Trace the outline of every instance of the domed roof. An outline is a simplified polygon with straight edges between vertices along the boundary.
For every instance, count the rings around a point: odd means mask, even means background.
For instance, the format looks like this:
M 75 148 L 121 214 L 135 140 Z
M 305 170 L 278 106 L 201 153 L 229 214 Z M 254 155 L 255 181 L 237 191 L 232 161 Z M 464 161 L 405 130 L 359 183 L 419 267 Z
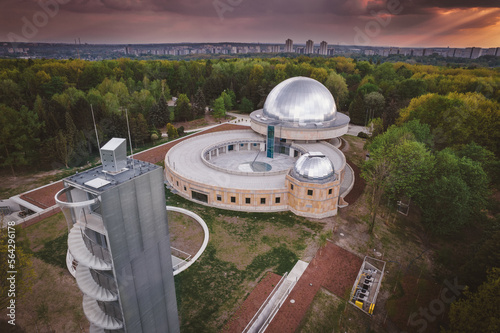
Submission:
M 323 154 L 319 152 L 310 152 L 302 155 L 296 162 L 294 166 L 294 170 L 295 174 L 301 177 L 311 180 L 322 180 L 335 175 L 334 167 L 330 159 Z
M 275 119 L 289 122 L 308 123 L 330 121 L 335 119 L 337 110 L 334 98 L 328 89 L 318 81 L 307 77 L 293 77 L 282 82 L 275 87 L 268 95 L 263 108 L 263 115 Z

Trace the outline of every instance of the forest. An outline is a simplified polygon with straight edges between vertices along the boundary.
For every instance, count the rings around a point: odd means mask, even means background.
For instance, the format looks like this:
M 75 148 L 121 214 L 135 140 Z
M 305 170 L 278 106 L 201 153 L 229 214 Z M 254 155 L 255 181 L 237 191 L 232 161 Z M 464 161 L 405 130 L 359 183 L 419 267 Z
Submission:
M 139 61 L 124 59 L 91 62 L 79 60 L 0 60 L 0 166 L 13 171 L 22 166 L 40 169 L 83 165 L 96 150 L 97 145 L 93 125 L 91 107 L 94 113 L 101 142 L 126 134 L 127 126 L 125 114 L 128 113 L 133 144 L 136 148 L 153 139 L 169 122 L 193 119 L 203 117 L 205 104 L 212 106 L 217 117 L 223 116 L 226 109 L 239 109 L 245 113 L 262 107 L 267 95 L 279 82 L 294 76 L 307 76 L 322 82 L 332 93 L 336 100 L 338 109 L 349 114 L 354 124 L 366 125 L 373 119 L 379 118 L 384 131 L 401 117 L 408 119 L 419 118 L 437 133 L 437 147 L 470 142 L 473 136 L 474 141 L 498 156 L 499 128 L 498 105 L 500 98 L 500 77 L 498 69 L 478 68 L 467 69 L 393 63 L 375 64 L 343 57 L 329 58 L 311 58 L 302 56 L 297 58 L 195 60 L 191 61 Z M 167 108 L 167 102 L 173 96 L 179 97 L 176 108 Z M 216 100 L 221 97 L 225 100 L 224 107 Z

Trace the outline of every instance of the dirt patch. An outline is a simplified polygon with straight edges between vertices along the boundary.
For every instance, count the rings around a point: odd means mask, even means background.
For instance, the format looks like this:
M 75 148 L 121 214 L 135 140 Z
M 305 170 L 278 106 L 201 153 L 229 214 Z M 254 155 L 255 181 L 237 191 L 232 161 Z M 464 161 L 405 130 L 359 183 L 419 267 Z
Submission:
M 199 251 L 204 239 L 204 233 L 203 229 L 197 221 L 190 217 L 181 213 L 169 211 L 168 214 L 169 227 L 171 246 L 193 256 Z
M 82 305 L 82 295 L 74 279 L 67 270 L 50 265 L 36 258 L 33 258 L 33 265 L 36 275 L 32 289 L 21 298 L 16 299 L 16 326 L 27 332 L 80 332 L 84 331 L 88 332 L 89 324 L 84 315 Z M 6 309 L 1 309 L 0 314 L 1 318 L 6 318 Z
M 366 182 L 365 181 L 361 176 L 361 172 L 360 168 L 351 162 L 347 161 L 349 165 L 350 165 L 354 172 L 355 181 L 352 189 L 351 190 L 344 198 L 345 201 L 350 204 L 354 204 L 359 198 L 363 193 L 364 190 L 366 186 Z
M 295 332 L 306 313 L 315 296 L 322 286 L 337 295 L 338 297 L 343 298 L 345 294 L 352 286 L 362 263 L 362 259 L 328 241 L 326 246 L 318 251 L 315 257 L 311 262 L 302 276 L 267 329 L 268 332 Z M 293 299 L 294 303 L 289 302 Z
M 212 113 L 206 112 L 203 118 L 197 119 L 191 121 L 181 122 L 174 122 L 173 124 L 177 129 L 181 126 L 183 126 L 185 131 L 187 130 L 191 130 L 196 129 L 202 127 L 218 124 L 224 123 L 232 119 L 234 119 L 234 117 L 228 116 L 219 120 L 217 120 L 213 117 Z M 166 127 L 161 130 L 166 133 Z
M 282 276 L 269 272 L 268 272 L 255 288 L 252 291 L 226 324 L 221 332 L 234 333 L 238 333 L 243 331 L 246 326 L 257 312 L 263 303 L 267 298 L 280 280 Z
M 31 192 L 23 194 L 19 197 L 24 200 L 33 204 L 40 208 L 45 209 L 55 205 L 56 204 L 55 199 L 55 194 L 63 188 L 63 183 L 64 182 L 60 181 L 44 187 Z

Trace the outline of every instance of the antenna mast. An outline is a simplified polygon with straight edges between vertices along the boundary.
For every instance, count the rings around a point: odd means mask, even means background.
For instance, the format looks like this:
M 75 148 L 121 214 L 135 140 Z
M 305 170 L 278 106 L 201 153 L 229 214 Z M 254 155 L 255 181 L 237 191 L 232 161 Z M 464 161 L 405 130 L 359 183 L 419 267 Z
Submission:
M 93 121 L 95 130 L 97 143 L 100 157 L 102 164 L 102 157 L 100 145 L 99 140 L 98 133 L 95 120 L 93 108 L 92 103 L 91 105 L 91 109 Z
M 129 123 L 128 114 L 128 110 L 129 109 L 125 108 L 127 124 L 129 139 L 131 151 L 131 156 L 134 172 L 134 177 L 135 175 L 135 165 L 133 157 L 134 153 L 133 152 L 133 148 L 131 139 L 131 135 Z

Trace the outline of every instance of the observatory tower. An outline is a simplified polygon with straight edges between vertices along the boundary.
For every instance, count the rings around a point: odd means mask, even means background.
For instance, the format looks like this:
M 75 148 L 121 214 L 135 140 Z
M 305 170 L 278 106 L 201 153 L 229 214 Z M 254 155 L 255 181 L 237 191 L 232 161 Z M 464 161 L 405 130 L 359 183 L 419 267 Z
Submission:
M 172 266 L 171 251 L 164 192 L 162 168 L 154 165 L 126 157 L 126 139 L 113 138 L 101 149 L 102 165 L 64 179 L 64 188 L 56 196 L 56 201 L 63 211 L 69 226 L 67 264 L 83 294 L 83 311 L 91 324 L 91 332 L 180 332 Z

